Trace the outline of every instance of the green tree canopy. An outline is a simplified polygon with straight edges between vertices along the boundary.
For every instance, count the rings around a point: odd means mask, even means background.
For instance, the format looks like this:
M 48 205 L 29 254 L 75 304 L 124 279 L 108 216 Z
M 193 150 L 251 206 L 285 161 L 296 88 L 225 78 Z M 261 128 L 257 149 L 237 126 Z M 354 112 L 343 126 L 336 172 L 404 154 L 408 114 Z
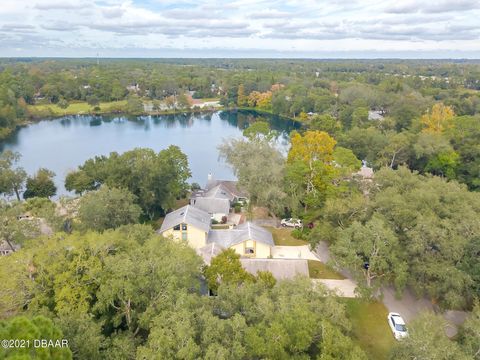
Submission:
M 136 198 L 136 202 L 142 209 L 143 213 L 151 218 L 157 213 L 166 211 L 174 205 L 176 199 L 186 195 L 188 188 L 187 179 L 191 176 L 187 156 L 176 146 L 172 145 L 156 154 L 152 149 L 136 149 L 120 154 L 113 152 L 108 156 L 99 156 L 88 160 L 75 171 L 67 175 L 65 186 L 67 190 L 81 193 L 87 190 L 95 190 L 104 184 L 111 188 L 123 188 L 131 192 Z
M 40 168 L 37 172 L 33 177 L 28 177 L 26 184 L 26 189 L 23 195 L 25 199 L 36 197 L 43 197 L 48 198 L 56 194 L 57 189 L 53 180 L 55 173 L 45 168 Z
M 478 193 L 469 192 L 464 185 L 433 176 L 422 176 L 401 166 L 397 171 L 385 168 L 375 173 L 373 182 L 368 183 L 367 198 L 356 192 L 350 191 L 339 197 L 326 202 L 325 207 L 319 210 L 319 217 L 322 224 L 320 229 L 313 232 L 312 236 L 320 236 L 334 243 L 332 248 L 344 266 L 357 269 L 357 275 L 363 275 L 362 260 L 369 260 L 373 270 L 375 263 L 370 259 L 371 249 L 376 249 L 378 255 L 385 251 L 382 264 L 386 266 L 387 273 L 381 277 L 399 288 L 410 285 L 418 295 L 426 295 L 444 307 L 455 308 L 466 306 L 480 296 L 478 289 L 478 257 L 480 224 L 477 215 L 480 210 L 480 198 Z M 378 239 L 385 239 L 374 247 L 375 233 L 384 234 Z
M 431 313 L 425 313 L 418 318 L 414 320 L 408 326 L 409 336 L 396 344 L 390 355 L 390 360 L 403 359 L 428 359 L 449 360 L 451 359 L 466 360 L 471 358 L 461 350 L 458 344 L 448 338 L 445 333 L 445 320 L 439 315 L 435 315 Z
M 265 135 L 262 139 L 258 138 L 258 134 L 256 131 L 251 135 L 258 140 L 234 139 L 230 139 L 226 140 L 218 147 L 220 155 L 233 169 L 239 181 L 239 186 L 247 191 L 249 197 L 253 204 L 268 207 L 273 213 L 282 213 L 284 206 L 284 202 L 286 195 L 284 191 L 284 179 L 285 159 L 275 145 L 268 141 L 269 135 Z
M 19 167 L 15 168 L 13 167 L 19 160 L 21 155 L 18 153 L 14 153 L 9 150 L 0 153 L 0 194 L 4 194 L 10 196 L 15 194 L 18 201 L 20 201 L 20 192 L 22 191 L 27 175 L 23 168 Z
M 212 259 L 210 266 L 205 268 L 204 272 L 209 288 L 214 291 L 217 291 L 219 285 L 223 283 L 234 284 L 239 285 L 247 281 L 253 281 L 254 277 L 243 269 L 240 260 L 240 255 L 237 254 L 234 249 L 227 249 Z
M 141 208 L 135 204 L 135 196 L 127 190 L 112 188 L 105 186 L 101 186 L 99 190 L 90 192 L 81 197 L 79 203 L 78 218 L 82 226 L 88 229 L 100 231 L 117 228 L 119 226 L 138 222 L 141 212 Z
M 10 348 L 0 347 L 0 357 L 3 359 L 52 359 L 67 360 L 72 359 L 72 353 L 68 346 L 68 340 L 63 335 L 61 330 L 57 328 L 51 320 L 43 316 L 36 316 L 30 319 L 24 316 L 19 316 L 0 321 L 0 339 L 16 339 L 29 341 L 30 346 L 21 347 L 13 346 Z M 54 342 L 59 341 L 61 346 L 62 340 L 67 340 L 66 346 L 62 346 L 34 347 L 34 341 L 42 339 L 49 340 Z
M 344 267 L 352 270 L 357 274 L 363 274 L 364 283 L 369 289 L 372 285 L 372 281 L 375 280 L 377 286 L 385 282 L 394 280 L 400 285 L 404 285 L 407 269 L 406 262 L 402 257 L 398 240 L 395 234 L 389 227 L 385 220 L 380 215 L 374 215 L 369 221 L 364 224 L 358 222 L 354 222 L 340 233 L 339 239 L 332 248 L 332 253 L 337 261 Z

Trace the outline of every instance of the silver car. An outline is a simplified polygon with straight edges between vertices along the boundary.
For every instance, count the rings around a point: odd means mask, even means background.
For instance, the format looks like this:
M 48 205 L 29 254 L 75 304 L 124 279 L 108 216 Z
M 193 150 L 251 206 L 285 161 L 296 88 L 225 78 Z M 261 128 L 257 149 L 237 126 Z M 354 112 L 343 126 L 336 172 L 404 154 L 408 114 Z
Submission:
M 285 218 L 287 219 L 282 219 L 280 224 L 282 225 L 280 226 L 286 227 L 301 228 L 303 225 L 301 220 L 292 218 Z
M 396 340 L 400 340 L 408 336 L 408 334 L 405 322 L 401 316 L 400 315 L 400 314 L 394 312 L 390 312 L 387 317 L 388 323 L 391 329 Z

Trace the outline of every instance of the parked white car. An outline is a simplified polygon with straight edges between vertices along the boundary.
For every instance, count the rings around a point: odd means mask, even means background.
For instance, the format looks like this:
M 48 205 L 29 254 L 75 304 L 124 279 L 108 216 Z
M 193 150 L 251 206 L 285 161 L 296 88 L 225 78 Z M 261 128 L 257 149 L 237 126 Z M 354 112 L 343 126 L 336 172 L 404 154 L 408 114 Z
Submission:
M 281 219 L 281 226 L 286 227 L 301 228 L 303 225 L 301 220 L 292 218 Z
M 406 327 L 405 322 L 402 317 L 398 313 L 390 312 L 387 317 L 388 323 L 391 329 L 396 340 L 400 340 L 408 336 L 407 328 Z

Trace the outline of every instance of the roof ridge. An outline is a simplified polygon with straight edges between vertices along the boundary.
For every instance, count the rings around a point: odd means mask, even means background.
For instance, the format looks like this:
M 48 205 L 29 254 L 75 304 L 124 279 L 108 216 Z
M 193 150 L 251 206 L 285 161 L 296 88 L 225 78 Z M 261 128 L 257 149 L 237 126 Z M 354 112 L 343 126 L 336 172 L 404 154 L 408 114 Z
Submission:
M 183 221 L 185 224 L 186 220 L 187 214 L 190 207 L 190 205 L 187 205 L 186 207 L 186 211 L 184 213 Z

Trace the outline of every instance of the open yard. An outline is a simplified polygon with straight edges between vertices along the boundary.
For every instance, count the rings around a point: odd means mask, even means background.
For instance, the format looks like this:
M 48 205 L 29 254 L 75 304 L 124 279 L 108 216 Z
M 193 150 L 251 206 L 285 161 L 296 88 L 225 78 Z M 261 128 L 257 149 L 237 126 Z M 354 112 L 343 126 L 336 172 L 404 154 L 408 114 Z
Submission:
M 374 360 L 383 360 L 388 358 L 388 355 L 395 342 L 387 321 L 388 309 L 380 302 L 368 302 L 358 299 L 344 299 L 348 316 L 351 319 L 353 336 L 356 341 L 368 355 L 369 359 Z
M 292 229 L 284 228 L 280 228 L 266 227 L 272 234 L 275 244 L 275 245 L 280 246 L 298 246 L 307 245 L 310 244 L 306 241 L 294 238 L 291 234 Z
M 88 114 L 94 107 L 85 102 L 72 102 L 66 109 L 62 109 L 55 104 L 42 104 L 32 105 L 28 106 L 29 111 L 34 115 L 41 116 L 46 116 L 51 115 L 56 116 L 82 114 Z M 99 103 L 100 111 L 104 113 L 112 112 L 119 109 L 125 105 L 127 101 L 123 100 L 122 101 L 104 102 Z
M 329 266 L 319 261 L 312 260 L 308 260 L 308 265 L 310 278 L 319 279 L 329 279 L 342 280 L 346 278 L 338 273 L 333 269 Z

